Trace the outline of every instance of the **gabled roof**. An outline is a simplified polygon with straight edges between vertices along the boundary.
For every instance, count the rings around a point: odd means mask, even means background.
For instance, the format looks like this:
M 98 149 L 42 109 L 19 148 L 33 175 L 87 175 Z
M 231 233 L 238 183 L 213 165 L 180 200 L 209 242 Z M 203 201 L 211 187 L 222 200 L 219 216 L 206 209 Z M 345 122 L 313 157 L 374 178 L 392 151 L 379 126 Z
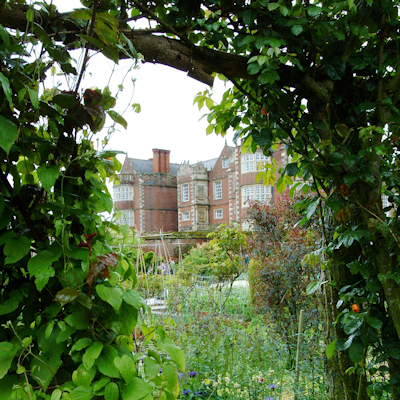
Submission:
M 149 174 L 153 173 L 153 161 L 151 160 L 147 160 L 128 158 L 129 161 L 136 173 L 144 173 Z M 173 176 L 177 176 L 177 172 L 181 165 L 182 164 L 170 163 L 170 168 L 172 177 Z
M 214 170 L 213 169 L 214 167 L 219 158 L 214 158 L 214 159 L 203 161 L 201 162 L 208 171 Z

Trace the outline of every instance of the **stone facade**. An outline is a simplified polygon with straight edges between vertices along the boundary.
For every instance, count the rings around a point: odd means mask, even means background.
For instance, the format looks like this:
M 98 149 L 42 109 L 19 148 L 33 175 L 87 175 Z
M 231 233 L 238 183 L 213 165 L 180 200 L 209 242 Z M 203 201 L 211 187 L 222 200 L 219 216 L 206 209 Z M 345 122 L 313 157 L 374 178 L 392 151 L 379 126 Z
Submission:
M 274 197 L 279 196 L 273 186 L 264 186 L 261 182 L 257 182 L 257 176 L 265 163 L 272 163 L 271 157 L 264 156 L 260 150 L 255 153 L 241 153 L 241 146 L 231 147 L 226 144 L 218 158 L 196 163 L 170 164 L 168 150 L 153 149 L 153 158 L 149 160 L 132 159 L 127 157 L 122 167 L 120 185 L 114 186 L 114 204 L 122 213 L 121 221 L 141 232 L 194 231 L 211 230 L 221 224 L 239 223 L 243 228 L 247 228 L 245 219 L 248 198 L 263 201 L 273 201 Z M 285 149 L 281 147 L 272 153 L 278 168 L 288 162 Z

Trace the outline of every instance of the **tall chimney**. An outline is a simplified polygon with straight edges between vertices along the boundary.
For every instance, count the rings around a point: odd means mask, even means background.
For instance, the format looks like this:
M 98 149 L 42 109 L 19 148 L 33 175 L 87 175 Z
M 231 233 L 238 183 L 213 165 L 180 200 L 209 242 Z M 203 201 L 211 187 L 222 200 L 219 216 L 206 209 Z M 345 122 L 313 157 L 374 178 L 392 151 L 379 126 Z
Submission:
M 166 173 L 170 173 L 171 172 L 170 167 L 170 150 L 166 150 L 165 153 L 165 171 Z
M 166 172 L 165 169 L 165 150 L 160 150 L 159 155 L 160 153 L 160 171 L 158 171 L 164 173 Z
M 160 150 L 158 149 L 152 149 L 153 151 L 153 172 L 155 173 L 160 172 Z

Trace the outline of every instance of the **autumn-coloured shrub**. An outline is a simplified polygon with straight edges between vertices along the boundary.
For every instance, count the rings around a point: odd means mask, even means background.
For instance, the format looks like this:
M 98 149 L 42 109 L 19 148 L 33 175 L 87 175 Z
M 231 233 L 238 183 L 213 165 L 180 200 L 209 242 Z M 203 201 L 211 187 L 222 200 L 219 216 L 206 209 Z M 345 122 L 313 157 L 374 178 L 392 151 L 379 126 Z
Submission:
M 307 286 L 317 278 L 319 271 L 317 267 L 301 262 L 304 256 L 317 248 L 319 241 L 318 231 L 310 227 L 304 228 L 297 223 L 303 218 L 297 214 L 294 206 L 299 199 L 291 198 L 286 193 L 272 205 L 258 202 L 251 202 L 247 217 L 253 223 L 254 229 L 250 242 L 256 262 L 252 264 L 253 268 L 250 280 L 253 306 L 256 312 L 264 314 L 268 317 L 267 320 L 274 324 L 290 346 L 295 338 L 298 316 L 301 309 L 305 309 L 306 323 L 312 322 L 318 309 L 318 296 L 311 298 L 306 292 Z

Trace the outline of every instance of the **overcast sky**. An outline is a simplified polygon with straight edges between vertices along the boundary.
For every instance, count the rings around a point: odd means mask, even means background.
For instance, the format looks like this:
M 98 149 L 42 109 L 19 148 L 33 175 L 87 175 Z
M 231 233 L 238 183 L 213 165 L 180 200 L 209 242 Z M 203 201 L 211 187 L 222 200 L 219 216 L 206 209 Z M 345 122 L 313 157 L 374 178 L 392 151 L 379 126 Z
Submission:
M 165 66 L 146 63 L 128 72 L 132 62 L 122 60 L 118 66 L 101 55 L 95 55 L 89 63 L 89 72 L 85 76 L 85 80 L 81 85 L 81 89 L 95 86 L 101 88 L 107 85 L 111 75 L 110 85 L 111 92 L 115 94 L 119 84 L 123 81 L 124 91 L 119 94 L 115 111 L 122 113 L 128 124 L 128 129 L 118 126 L 110 141 L 108 148 L 127 152 L 129 157 L 143 159 L 152 158 L 152 148 L 171 150 L 170 158 L 171 162 L 178 163 L 186 161 L 193 163 L 218 157 L 221 152 L 226 139 L 214 134 L 206 135 L 206 129 L 208 125 L 206 118 L 200 119 L 207 110 L 206 107 L 199 111 L 197 105 L 193 105 L 193 101 L 197 93 L 204 91 L 208 86 L 186 76 L 186 73 Z M 79 1 L 75 0 L 66 1 L 56 0 L 52 2 L 63 12 L 81 6 Z M 214 90 L 220 97 L 224 90 L 224 83 L 216 78 Z M 136 114 L 131 107 L 131 103 L 140 103 L 142 112 Z M 232 138 L 234 134 L 230 133 L 226 137 L 228 144 L 233 145 Z M 136 79 L 134 86 L 131 79 Z

